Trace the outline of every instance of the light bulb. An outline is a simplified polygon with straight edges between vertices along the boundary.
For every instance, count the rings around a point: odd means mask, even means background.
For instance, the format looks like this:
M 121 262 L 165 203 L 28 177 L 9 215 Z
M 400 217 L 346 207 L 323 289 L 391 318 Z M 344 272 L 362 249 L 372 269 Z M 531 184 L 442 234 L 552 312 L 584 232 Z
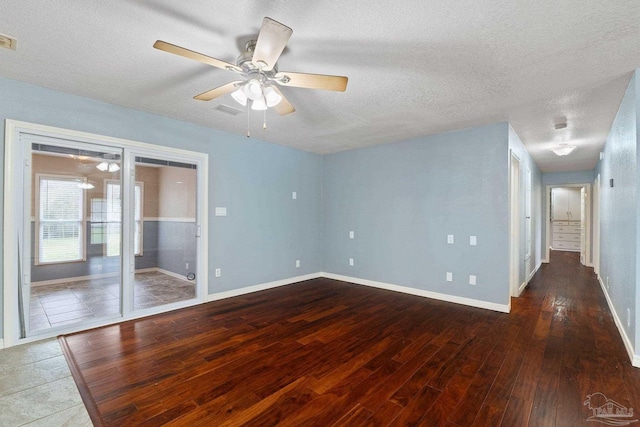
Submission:
M 258 99 L 253 101 L 251 106 L 252 110 L 266 110 L 267 108 L 264 97 L 262 97 Z
M 245 94 L 249 99 L 256 100 L 263 97 L 261 83 L 256 79 L 250 79 L 243 89 Z
M 109 165 L 106 161 L 105 162 L 101 162 L 95 167 L 101 171 L 106 171 L 108 169 Z
M 264 90 L 264 96 L 266 100 L 266 105 L 269 107 L 273 107 L 278 104 L 282 100 L 282 96 L 272 87 L 271 86 L 267 86 Z
M 244 93 L 243 88 L 239 88 L 239 89 L 235 91 L 231 94 L 234 99 L 235 100 L 240 104 L 243 106 L 247 106 L 247 95 Z

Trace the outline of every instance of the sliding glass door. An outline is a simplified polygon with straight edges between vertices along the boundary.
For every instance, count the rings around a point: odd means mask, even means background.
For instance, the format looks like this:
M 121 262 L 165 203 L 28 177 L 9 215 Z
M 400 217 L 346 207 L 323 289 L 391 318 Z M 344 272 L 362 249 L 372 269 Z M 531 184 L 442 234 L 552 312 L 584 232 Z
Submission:
M 207 245 L 207 154 L 8 120 L 5 124 L 5 156 L 3 260 L 3 278 L 5 285 L 3 298 L 4 342 L 8 347 L 21 341 L 47 337 L 183 307 L 203 302 L 207 291 L 206 249 Z
M 165 158 L 147 153 L 131 153 L 135 158 L 135 170 L 136 190 L 134 196 L 135 213 L 133 225 L 133 231 L 135 238 L 135 273 L 133 279 L 133 310 L 140 310 L 192 300 L 197 297 L 197 270 L 198 248 L 197 208 L 198 168 L 196 163 Z
M 121 316 L 122 286 L 122 260 L 120 244 L 122 213 L 122 199 L 119 192 L 111 191 L 106 182 L 120 186 L 123 150 L 99 145 L 78 144 L 70 141 L 35 136 L 29 139 L 24 180 L 31 185 L 25 185 L 25 245 L 22 265 L 25 271 L 21 292 L 23 312 L 23 332 L 26 336 L 80 322 L 94 322 L 99 319 Z

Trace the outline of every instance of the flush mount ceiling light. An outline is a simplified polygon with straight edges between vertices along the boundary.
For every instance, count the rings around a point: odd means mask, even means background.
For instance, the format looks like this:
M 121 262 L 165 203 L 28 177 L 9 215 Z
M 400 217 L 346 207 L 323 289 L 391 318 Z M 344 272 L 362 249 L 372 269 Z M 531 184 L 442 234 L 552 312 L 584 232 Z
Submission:
M 557 155 L 560 156 L 565 156 L 570 154 L 576 147 L 577 146 L 565 144 L 561 144 L 551 150 Z

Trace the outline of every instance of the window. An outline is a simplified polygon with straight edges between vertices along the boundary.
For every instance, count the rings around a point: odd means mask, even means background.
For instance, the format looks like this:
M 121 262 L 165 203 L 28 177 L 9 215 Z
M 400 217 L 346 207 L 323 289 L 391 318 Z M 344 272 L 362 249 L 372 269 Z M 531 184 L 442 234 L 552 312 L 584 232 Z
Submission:
M 92 201 L 92 210 L 95 206 L 96 212 L 92 211 L 92 217 L 101 220 L 91 226 L 96 226 L 96 235 L 102 234 L 100 237 L 96 236 L 96 243 L 100 242 L 106 244 L 106 256 L 120 256 L 121 236 L 122 206 L 121 184 L 117 181 L 106 180 L 106 199 L 103 200 L 99 199 Z M 136 182 L 134 193 L 134 255 L 142 256 L 142 237 L 143 223 L 142 208 L 143 186 L 143 182 Z
M 85 182 L 85 178 L 37 175 L 37 192 L 38 202 L 37 223 L 38 235 L 37 264 L 46 264 L 80 261 L 85 259 L 83 210 L 84 204 L 84 191 L 78 185 Z

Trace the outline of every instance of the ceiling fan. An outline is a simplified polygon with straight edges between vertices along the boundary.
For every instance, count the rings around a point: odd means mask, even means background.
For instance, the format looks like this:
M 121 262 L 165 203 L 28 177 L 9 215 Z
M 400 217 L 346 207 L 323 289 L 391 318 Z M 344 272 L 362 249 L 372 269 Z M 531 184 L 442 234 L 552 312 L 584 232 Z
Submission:
M 243 76 L 245 80 L 236 80 L 197 95 L 193 98 L 199 100 L 208 101 L 231 93 L 233 98 L 243 106 L 250 104 L 252 110 L 265 110 L 272 107 L 281 115 L 292 113 L 295 109 L 279 90 L 278 86 L 285 86 L 336 91 L 346 91 L 348 77 L 290 72 L 282 72 L 278 70 L 277 62 L 287 43 L 293 31 L 290 27 L 284 25 L 270 18 L 264 17 L 258 39 L 246 42 L 245 51 L 238 57 L 236 65 L 169 43 L 159 40 L 154 43 L 154 48 L 201 62 L 219 68 L 237 73 Z

